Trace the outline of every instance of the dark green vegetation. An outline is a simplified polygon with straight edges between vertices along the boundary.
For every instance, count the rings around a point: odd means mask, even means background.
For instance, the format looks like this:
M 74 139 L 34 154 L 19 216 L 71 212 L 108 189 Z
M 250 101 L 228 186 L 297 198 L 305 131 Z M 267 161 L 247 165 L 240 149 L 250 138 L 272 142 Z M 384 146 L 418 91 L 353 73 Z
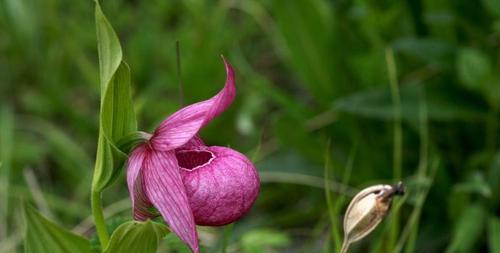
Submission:
M 295 1 L 135 1 L 107 0 L 101 5 L 121 38 L 125 60 L 130 64 L 139 129 L 151 129 L 181 105 L 176 71 L 175 42 L 180 41 L 184 104 L 208 98 L 222 87 L 225 73 L 219 54 L 224 54 L 237 70 L 238 97 L 234 105 L 201 133 L 210 145 L 227 145 L 246 153 L 254 159 L 261 173 L 262 192 L 253 210 L 244 220 L 223 229 L 200 228 L 201 240 L 207 252 L 233 252 L 335 252 L 340 246 L 342 213 L 355 190 L 376 183 L 393 183 L 402 179 L 408 186 L 406 197 L 395 201 L 391 214 L 373 234 L 353 246 L 352 252 L 500 252 L 500 200 L 500 113 L 500 0 L 354 1 L 299 0 Z M 30 202 L 47 217 L 87 237 L 95 237 L 90 216 L 89 193 L 98 129 L 99 87 L 93 1 L 47 0 L 4 0 L 0 7 L 0 252 L 21 252 L 23 231 L 20 207 L 22 200 Z M 131 218 L 128 195 L 122 173 L 121 178 L 105 194 L 105 212 L 113 217 L 108 220 L 109 228 Z M 162 247 L 171 249 L 180 243 L 169 235 Z

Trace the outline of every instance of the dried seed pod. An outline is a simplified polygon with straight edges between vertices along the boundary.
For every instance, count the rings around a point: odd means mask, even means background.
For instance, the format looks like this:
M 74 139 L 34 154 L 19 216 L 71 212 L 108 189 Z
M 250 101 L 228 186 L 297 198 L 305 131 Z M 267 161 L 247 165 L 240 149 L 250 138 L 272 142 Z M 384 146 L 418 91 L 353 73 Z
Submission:
M 389 211 L 391 204 L 393 195 L 400 195 L 404 194 L 404 186 L 400 181 L 398 184 L 393 186 L 389 185 L 377 185 L 366 188 L 357 194 L 350 203 L 347 209 L 344 220 L 344 242 L 342 248 L 341 253 L 345 253 L 350 244 L 363 238 L 375 229 Z

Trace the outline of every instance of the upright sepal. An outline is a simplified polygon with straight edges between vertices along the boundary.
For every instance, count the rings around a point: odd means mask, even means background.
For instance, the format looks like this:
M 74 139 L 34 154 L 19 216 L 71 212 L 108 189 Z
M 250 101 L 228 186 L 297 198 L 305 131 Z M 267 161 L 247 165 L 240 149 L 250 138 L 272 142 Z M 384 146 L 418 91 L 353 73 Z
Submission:
M 44 217 L 33 208 L 29 206 L 23 208 L 26 227 L 24 245 L 26 253 L 66 253 L 70 252 L 75 253 L 94 253 L 89 242 L 84 238 L 68 231 L 62 227 L 50 221 Z
M 234 72 L 232 67 L 228 62 L 224 60 L 227 76 L 224 88 L 216 95 L 210 99 L 193 104 L 183 108 L 173 114 L 163 121 L 152 137 L 151 141 L 155 149 L 165 151 L 174 149 L 183 146 L 197 134 L 199 130 L 213 119 L 226 110 L 234 99 L 236 91 L 234 79 Z

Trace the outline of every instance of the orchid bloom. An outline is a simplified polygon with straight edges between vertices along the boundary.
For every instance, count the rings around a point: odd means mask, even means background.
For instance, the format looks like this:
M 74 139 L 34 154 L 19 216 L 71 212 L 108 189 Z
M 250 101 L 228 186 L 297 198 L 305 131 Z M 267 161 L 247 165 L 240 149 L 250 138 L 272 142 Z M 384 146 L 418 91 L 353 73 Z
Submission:
M 137 146 L 131 153 L 128 160 L 127 177 L 128 187 L 131 197 L 135 220 L 144 220 L 158 216 L 152 209 L 156 208 L 169 226 L 184 242 L 188 244 L 193 252 L 199 253 L 198 237 L 195 224 L 201 225 L 218 226 L 233 222 L 246 214 L 256 200 L 259 190 L 259 177 L 253 164 L 242 154 L 230 148 L 215 146 L 207 146 L 197 135 L 201 128 L 224 111 L 233 101 L 236 93 L 234 79 L 234 72 L 230 64 L 224 60 L 227 76 L 225 86 L 218 94 L 211 98 L 182 108 L 163 121 L 148 141 Z

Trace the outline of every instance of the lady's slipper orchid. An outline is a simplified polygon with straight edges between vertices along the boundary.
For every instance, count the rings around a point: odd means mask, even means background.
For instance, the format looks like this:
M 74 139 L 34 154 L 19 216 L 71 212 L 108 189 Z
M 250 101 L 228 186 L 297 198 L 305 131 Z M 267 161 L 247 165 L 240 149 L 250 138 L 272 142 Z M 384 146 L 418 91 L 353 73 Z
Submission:
M 253 164 L 242 154 L 227 147 L 207 146 L 197 135 L 198 131 L 227 108 L 233 102 L 235 94 L 234 73 L 232 67 L 224 60 L 227 76 L 224 88 L 216 95 L 210 99 L 190 105 L 179 110 L 163 121 L 155 131 L 150 140 L 136 147 L 131 153 L 128 161 L 127 178 L 128 186 L 132 201 L 134 218 L 138 220 L 143 220 L 157 216 L 151 209 L 156 208 L 175 233 L 195 252 L 199 252 L 198 238 L 195 224 L 216 226 L 231 223 L 243 216 L 250 208 L 256 199 L 259 191 L 259 177 Z

